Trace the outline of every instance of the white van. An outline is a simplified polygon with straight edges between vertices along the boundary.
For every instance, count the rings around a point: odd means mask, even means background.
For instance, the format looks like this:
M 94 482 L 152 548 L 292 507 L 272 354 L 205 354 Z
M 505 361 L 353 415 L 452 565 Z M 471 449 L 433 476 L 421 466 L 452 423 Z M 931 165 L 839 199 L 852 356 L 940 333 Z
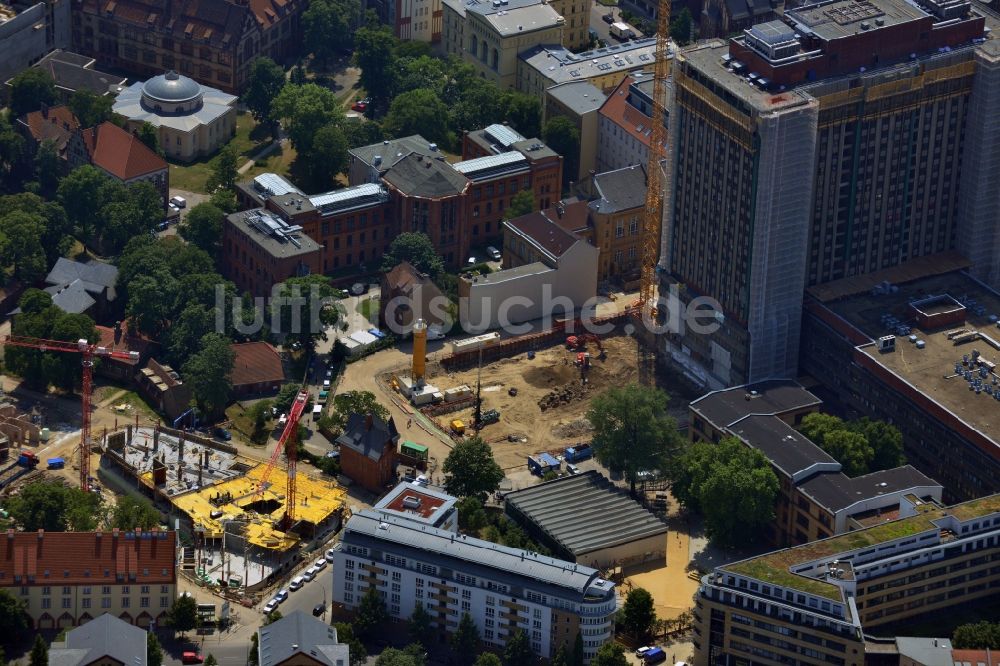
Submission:
M 186 208 L 186 200 L 182 197 L 178 196 L 174 196 L 170 198 L 169 203 L 174 205 L 179 209 Z
M 289 585 L 289 589 L 292 591 L 295 591 L 303 587 L 306 579 L 302 576 L 297 576 L 292 579 Z
M 312 415 L 313 420 L 315 421 L 319 420 L 322 416 L 322 405 L 317 404 L 313 406 Z

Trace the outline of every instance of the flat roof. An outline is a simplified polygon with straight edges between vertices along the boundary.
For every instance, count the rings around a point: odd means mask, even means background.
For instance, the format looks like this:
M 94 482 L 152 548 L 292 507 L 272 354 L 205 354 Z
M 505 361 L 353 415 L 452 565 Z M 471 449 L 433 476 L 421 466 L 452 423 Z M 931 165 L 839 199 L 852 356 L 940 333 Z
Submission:
M 481 275 L 471 278 L 462 277 L 462 279 L 473 284 L 480 283 L 496 283 L 555 270 L 542 262 L 534 262 L 532 263 L 523 265 L 498 271 L 484 275 Z
M 426 524 L 436 525 L 456 504 L 457 498 L 442 492 L 413 483 L 402 482 L 391 490 L 373 506 L 374 510 L 384 512 Z
M 627 492 L 617 487 L 597 471 L 592 470 L 582 474 L 568 476 L 507 494 L 504 501 L 523 515 L 553 540 L 576 557 L 583 557 L 588 553 L 659 535 L 666 536 L 668 529 L 665 523 L 630 497 Z
M 856 503 L 888 494 L 911 490 L 915 491 L 922 487 L 941 488 L 940 484 L 920 472 L 909 464 L 892 469 L 879 471 L 852 478 L 842 474 L 820 474 L 797 485 L 799 490 L 810 496 L 821 505 L 835 512 L 847 509 Z
M 308 254 L 318 251 L 322 247 L 306 234 L 296 225 L 290 225 L 269 211 L 258 208 L 232 214 L 226 217 L 226 223 L 238 229 L 249 237 L 273 257 L 280 259 Z
M 656 42 L 655 38 L 646 38 L 608 46 L 577 54 L 557 44 L 537 46 L 520 54 L 519 59 L 524 65 L 531 68 L 550 81 L 550 85 L 602 76 L 616 72 L 624 72 L 652 68 L 655 63 L 655 54 Z M 671 55 L 675 51 L 671 45 Z
M 756 414 L 747 416 L 729 425 L 728 429 L 752 447 L 761 451 L 773 464 L 795 480 L 802 478 L 820 471 L 840 472 L 841 467 L 840 463 L 812 441 L 779 418 L 769 414 Z M 821 502 L 825 506 L 830 506 Z
M 696 411 L 718 428 L 729 426 L 744 417 L 753 414 L 765 414 L 772 415 L 785 413 L 793 410 L 822 405 L 822 401 L 797 383 L 790 380 L 774 380 L 751 385 L 740 386 L 711 392 L 691 402 L 689 407 Z
M 567 108 L 580 115 L 597 111 L 603 104 L 607 98 L 603 91 L 595 86 L 587 80 L 576 80 L 559 83 L 547 89 L 547 94 Z
M 787 10 L 784 15 L 795 26 L 795 32 L 805 35 L 812 34 L 824 41 L 854 36 L 863 29 L 859 26 L 863 22 L 868 23 L 871 32 L 930 16 L 913 3 L 902 0 L 867 0 L 860 2 L 853 0 L 828 0 Z M 876 24 L 874 19 L 880 19 L 883 25 Z
M 538 4 L 508 9 L 485 15 L 485 19 L 501 37 L 526 33 L 555 27 L 563 24 L 565 20 L 548 4 L 539 2 Z

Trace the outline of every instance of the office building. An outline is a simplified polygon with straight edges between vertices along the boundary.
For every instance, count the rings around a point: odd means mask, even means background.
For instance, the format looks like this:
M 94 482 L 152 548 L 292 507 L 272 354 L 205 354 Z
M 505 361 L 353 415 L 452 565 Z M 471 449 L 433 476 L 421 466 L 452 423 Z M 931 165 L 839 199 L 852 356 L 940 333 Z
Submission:
M 430 641 L 443 640 L 455 630 L 463 614 L 470 614 L 486 647 L 501 648 L 516 629 L 525 631 L 535 654 L 549 660 L 562 644 L 571 650 L 578 634 L 582 637 L 585 662 L 591 659 L 602 644 L 611 640 L 617 602 L 613 583 L 602 579 L 595 569 L 462 535 L 373 510 L 359 510 L 350 518 L 334 551 L 333 572 L 333 602 L 355 610 L 368 588 L 374 586 L 384 599 L 389 615 L 396 619 L 409 619 L 417 603 L 423 605 L 432 618 Z
M 301 42 L 300 17 L 307 4 L 301 0 L 157 0 L 118 0 L 110 3 L 99 0 L 83 0 L 75 5 L 72 32 L 73 50 L 97 59 L 102 66 L 124 71 L 137 78 L 147 78 L 172 70 L 228 93 L 239 93 L 246 84 L 253 61 L 258 57 L 267 56 L 278 62 L 285 62 L 297 53 Z
M 302 231 L 301 227 L 287 223 L 281 218 L 267 210 L 258 208 L 229 215 L 223 222 L 222 237 L 223 273 L 233 281 L 240 292 L 247 292 L 255 296 L 269 296 L 274 286 L 290 278 L 321 273 L 321 261 L 322 247 Z
M 518 55 L 541 44 L 563 44 L 565 20 L 550 4 L 541 0 L 442 0 L 443 16 L 443 42 L 447 55 L 454 55 L 473 65 L 479 75 L 503 89 L 510 90 L 517 88 Z
M 703 295 L 717 301 L 717 330 L 710 334 L 696 333 L 681 325 L 665 338 L 665 352 L 705 384 L 715 387 L 796 375 L 804 288 L 891 267 L 906 260 L 958 247 L 962 238 L 992 238 L 987 220 L 998 196 L 995 178 L 978 192 L 961 186 L 964 176 L 983 169 L 961 152 L 971 136 L 980 137 L 980 153 L 998 132 L 986 114 L 973 110 L 975 99 L 992 99 L 1000 88 L 1000 43 L 988 29 L 985 13 L 968 2 L 881 0 L 841 0 L 786 10 L 783 20 L 755 25 L 727 43 L 711 41 L 683 51 L 675 60 L 672 128 L 676 162 L 668 195 L 664 290 L 677 283 L 682 306 Z M 980 251 L 980 261 L 989 263 L 988 249 Z
M 586 184 L 589 192 L 588 211 L 589 239 L 600 251 L 598 280 L 602 281 L 615 280 L 627 285 L 635 284 L 639 276 L 639 261 L 641 257 L 641 241 L 644 218 L 647 184 L 645 165 L 633 165 L 628 167 L 594 174 Z
M 86 623 L 105 613 L 140 627 L 147 627 L 152 623 L 162 626 L 176 595 L 176 572 L 177 546 L 174 532 L 157 531 L 135 532 L 115 529 L 103 532 L 7 532 L 0 553 L 0 588 L 24 602 L 34 630 L 70 628 Z
M 771 381 L 748 387 L 737 387 L 710 393 L 690 403 L 690 440 L 718 443 L 722 438 L 735 437 L 748 446 L 759 451 L 768 459 L 779 482 L 779 491 L 773 521 L 764 529 L 765 540 L 776 546 L 798 545 L 879 523 L 897 516 L 901 506 L 910 495 L 924 502 L 941 502 L 943 486 L 909 465 L 877 471 L 851 478 L 844 474 L 840 463 L 796 429 L 804 417 L 819 410 L 820 402 L 812 393 L 791 381 Z
M 653 68 L 655 52 L 655 38 L 645 38 L 595 49 L 581 53 L 574 53 L 562 46 L 546 43 L 521 52 L 517 65 L 517 90 L 532 96 L 543 97 L 547 89 L 558 84 L 576 81 L 588 81 L 608 95 L 630 72 Z
M 902 433 L 906 458 L 918 469 L 944 484 L 946 501 L 966 500 L 1000 491 L 1000 428 L 993 414 L 1000 410 L 1000 401 L 995 364 L 1000 358 L 995 319 L 1000 313 L 1000 295 L 968 274 L 969 261 L 954 252 L 918 258 L 887 270 L 808 288 L 805 302 L 802 333 L 801 368 L 820 382 L 820 389 L 845 413 L 892 422 Z
M 0 5 L 0 52 L 4 53 L 0 61 L 0 80 L 5 81 L 38 62 L 47 54 L 55 49 L 69 49 L 70 43 L 71 3 L 67 0 L 47 0 L 31 4 L 13 3 Z
M 720 567 L 703 577 L 695 599 L 695 663 L 716 666 L 728 664 L 773 664 L 823 663 L 860 666 L 866 662 L 866 633 L 875 628 L 909 620 L 926 613 L 973 606 L 1000 591 L 1000 496 L 995 495 L 945 508 L 910 497 L 901 502 L 899 519 L 789 549 L 776 551 Z

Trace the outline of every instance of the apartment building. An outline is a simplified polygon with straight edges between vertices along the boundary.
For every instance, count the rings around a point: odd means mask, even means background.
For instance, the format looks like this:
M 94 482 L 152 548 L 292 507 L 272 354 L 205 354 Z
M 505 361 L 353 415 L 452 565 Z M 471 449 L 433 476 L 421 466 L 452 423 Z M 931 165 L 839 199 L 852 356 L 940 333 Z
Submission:
M 553 86 L 546 90 L 543 102 L 543 122 L 558 116 L 566 117 L 578 130 L 580 139 L 576 155 L 564 155 L 563 158 L 576 158 L 577 172 L 571 176 L 574 182 L 581 182 L 595 171 L 598 135 L 598 111 L 606 99 L 606 95 L 588 81 L 573 81 Z
M 176 533 L 163 531 L 133 532 L 114 529 L 106 532 L 7 532 L 0 550 L 0 587 L 24 602 L 34 630 L 69 628 L 83 624 L 105 613 L 141 627 L 147 627 L 154 622 L 161 626 L 176 596 Z
M 650 138 L 652 133 L 652 76 L 641 72 L 634 72 L 625 77 L 611 93 L 598 111 L 598 132 L 596 164 L 598 172 L 611 171 L 635 165 L 648 166 Z
M 664 337 L 664 352 L 713 387 L 794 375 L 797 369 L 802 297 L 806 287 L 891 267 L 908 259 L 957 247 L 987 233 L 986 217 L 1000 195 L 994 182 L 980 189 L 964 187 L 964 174 L 976 179 L 984 165 L 961 153 L 970 136 L 978 136 L 976 151 L 984 160 L 1000 133 L 973 105 L 1000 90 L 1000 43 L 987 28 L 987 17 L 969 3 L 842 0 L 786 10 L 783 20 L 755 25 L 727 43 L 713 40 L 681 52 L 675 59 L 672 119 L 676 162 L 669 192 L 664 287 L 677 283 L 682 305 L 701 295 L 717 301 L 719 329 L 711 335 L 695 334 L 680 326 Z M 989 247 L 976 249 L 987 274 L 993 250 Z
M 443 13 L 441 0 L 369 0 L 365 5 L 367 9 L 374 10 L 382 22 L 392 27 L 394 36 L 401 40 L 434 43 L 440 42 L 442 37 L 442 19 Z
M 996 595 L 1000 585 L 1000 496 L 994 495 L 945 508 L 909 496 L 901 503 L 899 518 L 849 533 L 721 566 L 703 578 L 695 598 L 695 663 L 716 666 L 735 664 L 808 664 L 821 663 L 855 666 L 865 664 L 866 630 L 899 622 L 928 613 L 977 604 L 977 600 Z
M 233 281 L 240 292 L 246 292 L 259 297 L 269 296 L 274 286 L 292 277 L 300 277 L 321 272 L 322 247 L 302 231 L 301 226 L 290 224 L 270 211 L 260 208 L 256 208 L 227 216 L 223 223 L 222 236 L 223 271 L 227 278 Z
M 772 381 L 749 387 L 738 387 L 709 393 L 689 405 L 692 427 L 688 430 L 691 440 L 717 443 L 724 437 L 735 437 L 748 446 L 761 452 L 768 459 L 780 484 L 774 519 L 764 530 L 764 537 L 774 546 L 798 545 L 880 523 L 897 515 L 906 497 L 916 497 L 922 502 L 940 503 L 943 486 L 908 464 L 851 478 L 844 474 L 840 463 L 795 428 L 804 416 L 818 410 L 820 402 L 812 393 L 791 381 Z
M 590 661 L 600 646 L 612 639 L 616 599 L 613 582 L 602 580 L 595 569 L 496 544 L 427 525 L 418 520 L 366 510 L 357 511 L 347 523 L 333 560 L 333 602 L 354 611 L 368 588 L 374 586 L 385 601 L 390 617 L 403 620 L 410 617 L 416 605 L 421 603 L 432 617 L 432 639 L 443 640 L 456 628 L 463 614 L 470 614 L 485 645 L 501 648 L 516 629 L 525 630 L 535 654 L 549 659 L 562 644 L 571 649 L 578 634 L 583 638 L 585 661 Z
M 542 44 L 563 44 L 565 20 L 549 3 L 539 0 L 442 0 L 443 16 L 443 41 L 446 53 L 461 58 L 474 66 L 478 74 L 503 89 L 511 90 L 517 88 L 518 55 Z M 578 0 L 564 0 L 575 4 Z
M 969 261 L 954 251 L 915 259 L 888 270 L 808 288 L 805 300 L 800 364 L 837 403 L 838 411 L 888 421 L 897 426 L 903 435 L 905 455 L 917 469 L 943 483 L 946 501 L 960 501 L 1000 492 L 1000 429 L 992 415 L 998 406 L 995 364 L 999 355 L 993 318 L 1000 310 L 1000 295 L 969 274 Z
M 590 200 L 587 205 L 591 242 L 600 249 L 598 280 L 617 280 L 630 285 L 638 279 L 642 232 L 644 222 L 647 187 L 646 170 L 644 165 L 634 165 L 626 168 L 594 174 L 589 181 Z
M 104 2 L 100 0 L 82 0 L 73 9 L 72 42 L 74 51 L 96 58 L 104 66 L 122 70 L 137 78 L 145 79 L 171 69 L 229 93 L 238 94 L 247 82 L 251 65 L 257 57 L 267 56 L 281 63 L 296 54 L 301 43 L 300 17 L 307 4 L 302 0 L 135 0 Z

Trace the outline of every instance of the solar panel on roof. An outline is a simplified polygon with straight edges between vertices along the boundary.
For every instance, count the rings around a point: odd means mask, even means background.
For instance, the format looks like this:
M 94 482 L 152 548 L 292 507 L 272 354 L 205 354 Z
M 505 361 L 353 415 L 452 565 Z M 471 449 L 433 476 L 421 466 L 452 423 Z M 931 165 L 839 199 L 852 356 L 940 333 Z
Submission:
M 484 134 L 495 142 L 507 148 L 517 142 L 526 139 L 507 125 L 499 124 L 493 124 L 484 129 Z
M 308 197 L 309 201 L 313 206 L 318 208 L 332 204 L 370 196 L 378 196 L 382 191 L 381 185 L 370 183 L 323 194 Z
M 264 173 L 255 177 L 253 181 L 256 189 L 271 196 L 279 196 L 293 193 L 302 194 L 297 188 L 278 174 L 270 173 Z
M 472 159 L 456 163 L 452 165 L 456 170 L 463 174 L 467 175 L 494 168 L 504 166 L 515 164 L 526 161 L 526 158 L 519 152 L 513 151 L 505 153 Z

